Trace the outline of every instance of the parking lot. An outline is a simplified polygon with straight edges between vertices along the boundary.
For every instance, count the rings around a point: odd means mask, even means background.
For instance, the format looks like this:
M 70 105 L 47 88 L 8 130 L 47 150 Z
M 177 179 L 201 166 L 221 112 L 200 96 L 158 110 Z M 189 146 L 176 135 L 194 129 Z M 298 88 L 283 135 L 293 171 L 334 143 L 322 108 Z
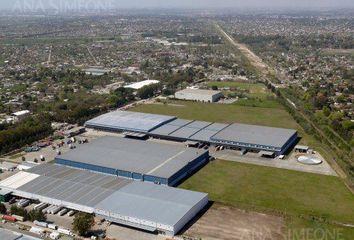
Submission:
M 240 151 L 230 150 L 215 151 L 211 150 L 210 154 L 217 159 L 219 159 L 238 162 L 258 165 L 285 169 L 298 171 L 312 173 L 321 174 L 326 175 L 337 176 L 336 172 L 332 168 L 326 161 L 322 156 L 317 153 L 315 154 L 310 154 L 310 156 L 315 156 L 323 161 L 320 165 L 306 165 L 298 162 L 296 158 L 298 154 L 294 152 L 290 153 L 285 159 L 273 158 L 265 158 L 261 157 L 256 153 L 249 152 L 244 155 L 242 155 Z

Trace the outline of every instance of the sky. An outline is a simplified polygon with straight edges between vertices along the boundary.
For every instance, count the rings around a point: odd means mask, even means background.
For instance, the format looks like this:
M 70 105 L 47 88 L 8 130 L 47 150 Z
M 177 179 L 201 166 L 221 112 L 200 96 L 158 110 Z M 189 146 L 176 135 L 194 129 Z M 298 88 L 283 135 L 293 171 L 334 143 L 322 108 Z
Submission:
M 236 9 L 245 8 L 251 9 L 253 8 L 260 9 L 258 8 L 277 9 L 301 9 L 344 8 L 354 8 L 354 0 L 0 0 L 0 9 L 10 9 L 14 10 L 19 9 L 26 9 L 30 10 L 37 9 L 51 9 L 55 8 L 78 9 L 101 8 L 192 8 L 205 9 L 216 8 L 218 9 L 223 8 L 227 9 L 232 8 Z

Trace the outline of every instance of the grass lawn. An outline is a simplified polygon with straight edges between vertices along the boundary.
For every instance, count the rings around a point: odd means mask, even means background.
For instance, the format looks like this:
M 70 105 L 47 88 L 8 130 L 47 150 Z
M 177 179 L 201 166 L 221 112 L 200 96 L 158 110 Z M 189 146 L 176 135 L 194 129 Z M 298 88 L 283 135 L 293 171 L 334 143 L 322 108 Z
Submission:
M 319 175 L 253 165 L 220 160 L 216 160 L 206 166 L 197 173 L 184 182 L 180 187 L 187 189 L 209 193 L 210 200 L 219 202 L 237 207 L 255 209 L 255 210 L 276 212 L 289 214 L 291 216 L 313 216 L 328 220 L 354 224 L 354 195 L 348 190 L 340 179 L 336 177 Z
M 284 233 L 288 240 L 297 240 L 314 239 L 318 239 L 345 240 L 354 239 L 354 228 L 340 226 L 327 223 L 320 223 L 315 221 L 302 219 L 302 218 L 293 217 L 293 218 L 287 220 L 287 228 Z
M 222 88 L 229 87 L 229 88 L 238 90 L 242 91 L 246 91 L 248 92 L 250 96 L 255 97 L 261 98 L 265 98 L 269 96 L 274 96 L 274 94 L 270 91 L 267 88 L 264 84 L 260 83 L 255 84 L 251 83 L 236 82 L 228 81 L 219 81 L 221 82 L 215 81 L 211 81 L 213 82 L 208 82 L 208 87 L 216 86 L 221 89 Z
M 169 104 L 159 104 L 141 105 L 132 109 L 132 111 L 160 114 L 172 115 L 187 119 L 191 119 L 215 122 L 234 123 L 234 122 L 243 123 L 254 124 L 277 127 L 295 128 L 299 126 L 296 123 L 288 113 L 284 109 L 240 106 L 233 104 L 218 104 L 200 103 L 184 101 L 174 101 Z
M 277 101 L 274 94 L 269 90 L 268 90 L 264 84 L 258 83 L 257 84 L 237 82 L 225 81 L 221 81 L 219 82 L 216 81 L 212 82 L 208 82 L 208 87 L 217 86 L 220 90 L 228 86 L 231 90 L 223 90 L 224 95 L 226 96 L 230 93 L 243 93 L 248 98 L 242 98 L 233 104 L 235 105 L 252 107 L 271 108 L 276 108 L 283 109 L 282 105 Z

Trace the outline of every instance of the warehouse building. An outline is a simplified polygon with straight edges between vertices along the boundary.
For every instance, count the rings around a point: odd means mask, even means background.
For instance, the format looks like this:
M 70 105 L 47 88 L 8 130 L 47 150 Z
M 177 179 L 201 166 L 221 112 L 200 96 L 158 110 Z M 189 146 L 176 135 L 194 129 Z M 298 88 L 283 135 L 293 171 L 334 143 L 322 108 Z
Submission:
M 112 222 L 148 231 L 161 233 L 169 235 L 175 235 L 202 209 L 208 204 L 208 194 L 179 189 L 143 182 L 139 182 L 123 178 L 71 168 L 65 166 L 49 164 L 43 164 L 29 170 L 18 173 L 0 182 L 0 188 L 11 191 L 14 196 L 41 201 L 53 205 L 61 206 L 66 208 L 88 213 L 93 213 Z
M 173 186 L 205 163 L 209 160 L 209 152 L 205 150 L 188 148 L 169 144 L 161 144 L 153 142 L 116 137 L 102 137 L 88 144 L 83 145 L 62 155 L 56 157 L 55 162 L 58 164 L 113 175 L 136 180 L 144 181 Z
M 149 132 L 177 118 L 175 117 L 162 115 L 131 112 L 118 110 L 104 114 L 86 122 L 84 126 L 102 130 L 121 132 L 127 131 L 145 133 Z
M 226 145 L 230 147 L 236 148 L 265 151 L 270 152 L 281 154 L 287 151 L 289 147 L 293 145 L 297 141 L 297 130 L 279 128 L 259 126 L 243 124 L 232 124 L 219 132 L 210 138 L 211 142 L 218 144 Z M 263 151 L 264 155 L 273 155 L 271 154 L 266 154 Z
M 160 83 L 160 81 L 158 80 L 145 80 L 143 81 L 142 81 L 134 83 L 124 86 L 124 88 L 128 88 L 136 90 L 138 90 L 144 87 L 151 85 Z
M 272 151 L 274 156 L 283 154 L 295 145 L 298 138 L 297 131 L 293 129 L 288 129 L 235 123 L 233 124 L 228 124 L 180 119 L 170 116 L 130 112 L 118 112 L 107 114 L 87 122 L 86 126 L 91 128 L 100 129 L 111 131 L 143 133 L 152 137 L 177 141 L 194 141 L 216 145 L 221 145 L 230 148 L 255 151 L 266 151 L 269 153 L 263 155 L 273 156 Z
M 222 92 L 220 91 L 209 90 L 197 89 L 185 89 L 175 93 L 175 98 L 181 100 L 199 101 L 202 102 L 216 102 L 220 100 L 223 96 Z
M 3 240 L 41 240 L 40 238 L 32 237 L 34 236 L 24 235 L 24 234 L 9 230 L 8 229 L 0 228 L 0 239 Z

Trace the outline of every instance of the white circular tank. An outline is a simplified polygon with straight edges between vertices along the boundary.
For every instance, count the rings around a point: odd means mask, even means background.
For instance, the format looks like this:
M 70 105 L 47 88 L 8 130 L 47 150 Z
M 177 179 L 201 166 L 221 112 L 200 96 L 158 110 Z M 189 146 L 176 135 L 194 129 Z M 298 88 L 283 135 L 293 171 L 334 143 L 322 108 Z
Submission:
M 314 157 L 306 156 L 299 156 L 297 159 L 297 161 L 303 164 L 310 165 L 318 165 L 322 163 L 323 161 L 320 159 Z

